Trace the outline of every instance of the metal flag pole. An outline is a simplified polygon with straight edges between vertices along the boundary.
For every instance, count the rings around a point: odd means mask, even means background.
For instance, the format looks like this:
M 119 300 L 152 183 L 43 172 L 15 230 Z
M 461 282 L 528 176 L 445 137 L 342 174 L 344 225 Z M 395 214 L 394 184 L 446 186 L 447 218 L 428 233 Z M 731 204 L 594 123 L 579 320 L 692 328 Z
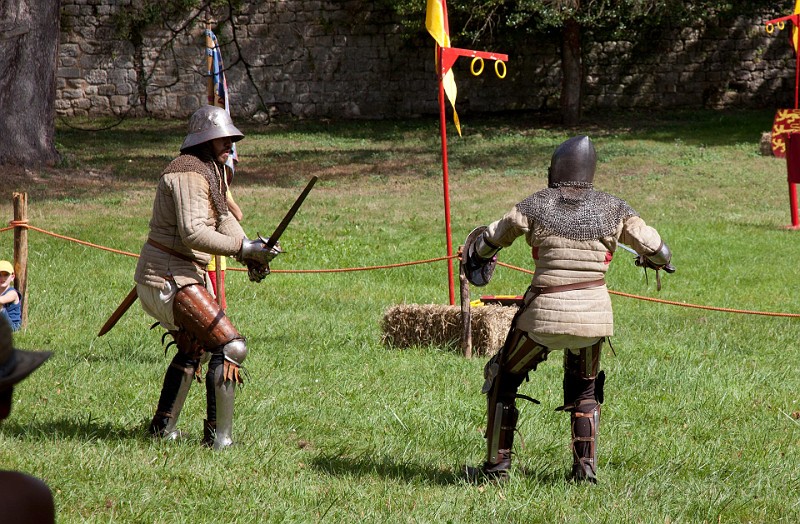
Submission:
M 449 187 L 449 177 L 446 124 L 445 95 L 444 85 L 443 81 L 446 71 L 441 67 L 442 61 L 442 49 L 437 43 L 437 62 L 440 66 L 439 77 L 439 91 L 440 121 L 443 180 L 444 206 L 447 256 L 447 266 L 449 297 L 449 305 L 455 305 L 454 278 L 452 259 L 453 254 L 451 221 Z
M 795 72 L 794 111 L 784 110 L 778 110 L 773 127 L 773 135 L 772 140 L 773 144 L 780 142 L 785 146 L 783 150 L 787 163 L 788 184 L 791 224 L 784 229 L 796 230 L 800 229 L 800 213 L 798 213 L 798 197 L 796 184 L 800 179 L 800 165 L 796 158 L 800 153 L 800 144 L 796 134 L 800 131 L 797 127 L 798 105 L 799 100 L 798 96 L 800 88 L 800 53 L 797 30 L 800 30 L 798 9 L 800 2 L 798 2 L 794 14 L 766 21 L 766 32 L 772 34 L 776 26 L 780 30 L 785 27 L 786 22 L 790 22 L 793 26 L 791 40 L 795 53 Z M 789 112 L 789 118 L 784 120 L 784 114 Z M 791 120 L 796 121 L 786 125 Z
M 439 91 L 438 98 L 440 113 L 440 123 L 445 221 L 449 299 L 449 305 L 455 305 L 455 296 L 453 262 L 453 250 L 451 220 L 449 188 L 449 173 L 447 143 L 445 98 L 446 98 L 445 80 L 459 56 L 471 57 L 473 61 L 472 73 L 477 76 L 483 71 L 483 59 L 496 60 L 495 71 L 499 78 L 504 78 L 506 73 L 505 64 L 509 57 L 504 54 L 469 50 L 450 47 L 449 42 L 449 25 L 445 0 L 428 0 L 426 23 L 427 28 L 436 41 L 436 65 Z M 455 110 L 455 84 L 450 78 L 452 92 L 449 96 L 453 105 L 454 119 L 460 135 L 460 127 Z M 436 17 L 431 18 L 431 13 L 435 15 L 438 8 L 441 8 L 441 20 Z M 480 70 L 476 72 L 474 66 L 479 60 Z M 497 64 L 502 64 L 502 75 Z

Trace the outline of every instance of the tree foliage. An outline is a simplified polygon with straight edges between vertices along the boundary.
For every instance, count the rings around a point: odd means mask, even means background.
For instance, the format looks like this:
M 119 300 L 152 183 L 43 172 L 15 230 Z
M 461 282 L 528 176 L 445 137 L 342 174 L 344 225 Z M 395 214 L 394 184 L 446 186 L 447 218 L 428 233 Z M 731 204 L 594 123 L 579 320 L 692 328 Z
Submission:
M 115 16 L 115 24 L 120 37 L 133 43 L 140 42 L 144 31 L 149 28 L 163 24 L 170 27 L 185 20 L 189 13 L 213 12 L 227 6 L 231 3 L 227 0 L 139 0 L 133 2 L 129 8 L 119 10 Z
M 608 38 L 618 38 L 632 30 L 651 29 L 668 25 L 680 25 L 732 15 L 763 8 L 763 4 L 748 0 L 506 0 L 452 0 L 447 5 L 451 34 L 471 42 L 497 39 L 500 34 L 523 37 L 532 33 L 552 33 L 560 31 L 567 21 L 577 22 L 582 28 L 591 30 Z M 385 5 L 390 6 L 403 17 L 403 26 L 409 31 L 419 31 L 425 16 L 425 3 L 418 0 L 382 0 Z
M 568 125 L 575 125 L 580 120 L 583 77 L 582 55 L 585 36 L 590 31 L 596 40 L 630 39 L 632 35 L 646 35 L 655 29 L 666 26 L 688 26 L 711 19 L 739 14 L 748 10 L 762 10 L 764 6 L 748 0 L 480 0 L 460 0 L 447 5 L 450 33 L 459 46 L 472 45 L 478 42 L 491 43 L 496 40 L 513 43 L 515 39 L 523 39 L 532 35 L 548 35 L 560 41 L 562 78 L 561 103 L 562 121 Z M 408 30 L 416 32 L 421 29 L 427 6 L 418 0 L 379 0 L 392 8 L 404 19 L 403 26 Z

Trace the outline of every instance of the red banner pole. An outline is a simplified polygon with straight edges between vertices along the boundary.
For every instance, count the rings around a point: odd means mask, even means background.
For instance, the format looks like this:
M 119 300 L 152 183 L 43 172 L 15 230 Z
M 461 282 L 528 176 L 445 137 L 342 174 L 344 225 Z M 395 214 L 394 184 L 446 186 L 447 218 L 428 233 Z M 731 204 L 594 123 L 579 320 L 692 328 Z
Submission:
M 796 58 L 795 77 L 795 101 L 794 108 L 798 110 L 798 90 L 800 86 L 800 42 L 798 45 L 798 49 L 795 49 Z M 794 23 L 797 24 L 797 19 L 794 19 Z M 800 28 L 797 29 L 800 31 Z
M 791 226 L 787 227 L 790 229 L 800 229 L 800 216 L 798 212 L 798 199 L 796 185 L 795 183 L 789 182 L 790 211 L 791 217 Z
M 437 58 L 439 86 L 440 123 L 442 156 L 443 176 L 443 186 L 445 219 L 446 239 L 448 280 L 449 296 L 449 305 L 455 305 L 454 279 L 452 259 L 453 254 L 450 209 L 449 186 L 449 178 L 446 125 L 445 96 L 443 81 L 444 76 L 442 64 L 442 48 L 437 45 Z

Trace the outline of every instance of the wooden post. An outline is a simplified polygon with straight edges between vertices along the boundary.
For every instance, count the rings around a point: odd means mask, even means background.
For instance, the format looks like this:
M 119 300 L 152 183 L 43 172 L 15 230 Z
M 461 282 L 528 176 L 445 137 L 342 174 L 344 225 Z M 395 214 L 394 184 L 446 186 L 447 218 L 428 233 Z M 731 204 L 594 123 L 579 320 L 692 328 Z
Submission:
M 217 94 L 214 89 L 214 74 L 216 73 L 213 69 L 214 61 L 212 53 L 215 46 L 214 42 L 209 32 L 212 31 L 212 26 L 215 22 L 210 15 L 205 19 L 206 33 L 205 37 L 207 56 L 207 70 L 208 74 L 207 83 L 207 100 L 209 105 L 218 106 Z M 221 257 L 214 254 L 216 287 L 216 302 L 222 308 L 224 300 L 224 287 L 223 280 L 224 276 L 221 269 Z
M 470 293 L 469 283 L 467 279 L 463 261 L 461 257 L 464 246 L 460 246 L 458 251 L 459 259 L 459 270 L 460 290 L 461 310 L 462 326 L 461 345 L 465 358 L 472 359 L 472 343 L 471 320 Z
M 214 91 L 214 82 L 213 59 L 212 52 L 214 48 L 214 43 L 212 38 L 208 31 L 212 31 L 212 24 L 215 22 L 209 17 L 205 20 L 206 32 L 206 37 L 205 37 L 207 56 L 207 100 L 209 105 L 217 106 L 216 99 L 216 94 Z
M 28 241 L 27 214 L 27 193 L 13 192 L 14 232 L 13 255 L 13 262 L 15 274 L 15 287 L 21 298 L 21 328 L 27 327 L 28 305 L 28 301 L 26 300 L 27 290 Z

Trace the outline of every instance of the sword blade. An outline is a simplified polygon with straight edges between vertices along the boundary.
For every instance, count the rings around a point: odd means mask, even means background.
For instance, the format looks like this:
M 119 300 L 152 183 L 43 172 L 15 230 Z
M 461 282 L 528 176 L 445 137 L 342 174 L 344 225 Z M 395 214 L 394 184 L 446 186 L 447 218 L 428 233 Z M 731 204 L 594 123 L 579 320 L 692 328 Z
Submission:
M 266 249 L 268 250 L 273 248 L 297 212 L 318 179 L 318 176 L 313 176 L 287 213 L 266 242 Z
M 113 328 L 119 320 L 137 299 L 138 295 L 136 285 L 132 289 L 115 310 L 100 330 L 97 336 L 101 337 Z

